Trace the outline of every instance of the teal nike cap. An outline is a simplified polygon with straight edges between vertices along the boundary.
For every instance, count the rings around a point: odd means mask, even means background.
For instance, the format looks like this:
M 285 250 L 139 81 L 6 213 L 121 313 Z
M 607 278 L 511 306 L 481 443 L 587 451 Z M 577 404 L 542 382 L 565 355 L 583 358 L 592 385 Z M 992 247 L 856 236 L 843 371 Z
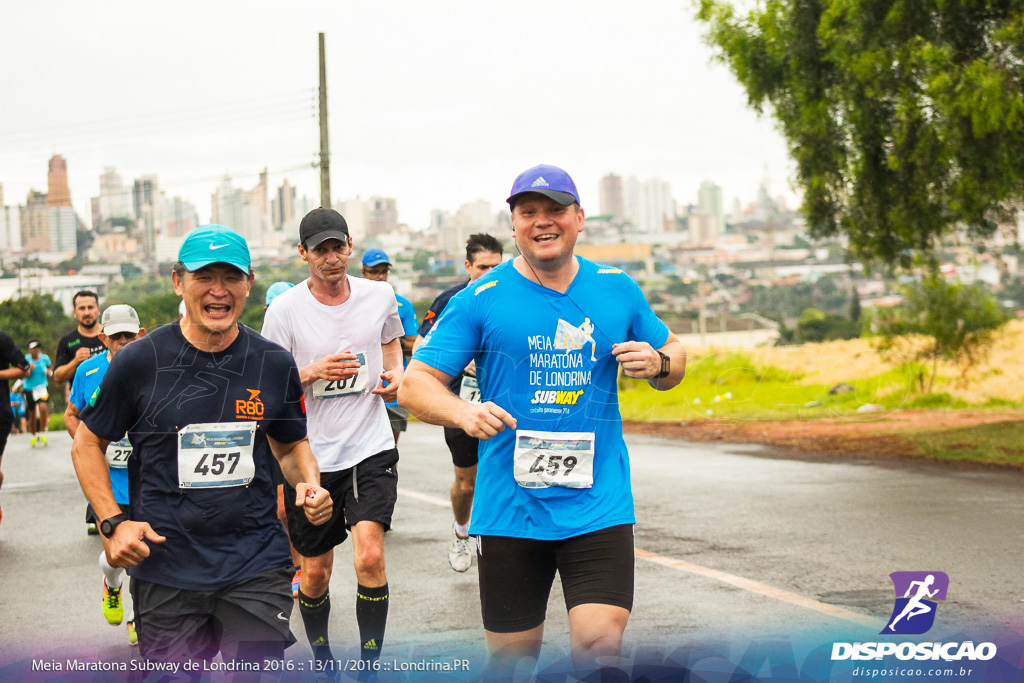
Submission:
M 232 229 L 219 224 L 211 224 L 198 227 L 187 235 L 178 252 L 178 258 L 190 273 L 213 263 L 224 263 L 235 267 L 248 274 L 251 263 L 249 248 L 244 238 Z

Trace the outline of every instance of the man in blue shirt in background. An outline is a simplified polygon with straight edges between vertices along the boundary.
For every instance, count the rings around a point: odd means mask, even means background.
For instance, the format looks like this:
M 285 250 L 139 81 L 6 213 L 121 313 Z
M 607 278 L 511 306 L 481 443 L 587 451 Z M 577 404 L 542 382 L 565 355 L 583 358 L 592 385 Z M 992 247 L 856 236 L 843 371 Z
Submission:
M 398 306 L 398 311 L 404 333 L 400 340 L 403 353 L 403 362 L 406 366 L 412 353 L 418 329 L 414 308 L 410 300 L 395 291 L 395 295 Z M 380 248 L 370 248 L 363 254 L 361 272 L 363 277 L 371 280 L 387 282 L 389 273 L 392 266 L 386 253 Z M 392 429 L 396 446 L 398 442 L 400 433 L 406 431 L 408 422 L 408 411 L 401 407 L 396 400 L 385 404 Z

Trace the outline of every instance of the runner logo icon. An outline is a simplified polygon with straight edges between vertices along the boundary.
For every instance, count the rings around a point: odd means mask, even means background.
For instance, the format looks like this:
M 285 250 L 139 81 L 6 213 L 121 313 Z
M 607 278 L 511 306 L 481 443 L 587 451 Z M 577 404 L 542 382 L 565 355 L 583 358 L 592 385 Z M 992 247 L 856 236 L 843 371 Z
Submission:
M 895 602 L 892 614 L 880 634 L 900 634 L 909 635 L 924 634 L 933 627 L 938 600 L 945 600 L 949 584 L 949 577 L 942 571 L 903 571 L 890 573 L 895 592 Z

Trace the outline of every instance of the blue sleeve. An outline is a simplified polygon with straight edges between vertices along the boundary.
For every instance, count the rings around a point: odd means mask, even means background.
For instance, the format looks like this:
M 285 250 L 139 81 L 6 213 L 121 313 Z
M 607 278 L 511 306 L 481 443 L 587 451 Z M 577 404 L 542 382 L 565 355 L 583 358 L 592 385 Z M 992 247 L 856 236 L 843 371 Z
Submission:
M 137 402 L 131 395 L 133 380 L 137 383 L 140 376 L 145 377 L 147 373 L 133 370 L 130 362 L 124 362 L 127 354 L 119 353 L 113 359 L 99 387 L 92 397 L 86 397 L 79 417 L 95 435 L 103 439 L 115 441 L 121 438 L 135 423 L 136 419 L 134 410 Z
M 83 386 L 85 384 L 84 373 L 80 374 L 76 373 L 76 375 L 73 379 L 71 391 L 68 399 L 80 412 L 86 403 L 85 397 L 83 395 L 84 391 Z
M 629 339 L 635 341 L 644 341 L 648 343 L 655 349 L 659 349 L 667 342 L 670 332 L 666 324 L 657 317 L 640 288 L 636 283 L 632 280 L 634 303 L 632 307 L 634 315 L 630 324 Z
M 411 303 L 406 299 L 399 307 L 400 316 L 405 336 L 410 336 L 418 334 L 418 326 L 416 320 L 414 308 Z
M 478 304 L 470 297 L 463 296 L 473 291 L 467 287 L 450 300 L 441 315 L 425 337 L 424 342 L 415 353 L 413 358 L 454 377 L 464 369 L 482 347 Z

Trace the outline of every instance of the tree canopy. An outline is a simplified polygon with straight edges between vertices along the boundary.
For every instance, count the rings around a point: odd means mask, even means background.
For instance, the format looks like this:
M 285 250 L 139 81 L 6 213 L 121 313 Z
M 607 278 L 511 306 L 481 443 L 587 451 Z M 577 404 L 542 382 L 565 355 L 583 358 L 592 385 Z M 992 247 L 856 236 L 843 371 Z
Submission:
M 726 0 L 700 0 L 698 18 L 706 24 L 705 38 L 747 91 L 750 105 L 761 114 L 768 107 L 780 125 L 794 159 L 809 230 L 814 239 L 847 235 L 851 250 L 864 260 L 906 265 L 929 253 L 943 237 L 961 229 L 974 240 L 990 236 L 1024 196 L 1024 3 L 1003 0 L 766 0 L 744 14 Z

